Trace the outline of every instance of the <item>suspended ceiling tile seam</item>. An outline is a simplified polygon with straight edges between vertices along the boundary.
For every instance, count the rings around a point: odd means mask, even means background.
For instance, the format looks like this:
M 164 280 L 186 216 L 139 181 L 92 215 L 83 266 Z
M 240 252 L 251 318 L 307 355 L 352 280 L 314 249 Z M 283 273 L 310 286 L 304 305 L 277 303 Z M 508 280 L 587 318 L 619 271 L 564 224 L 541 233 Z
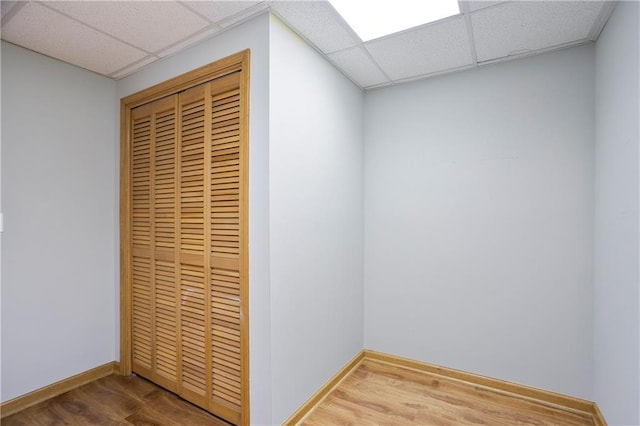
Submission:
M 247 16 L 263 9 L 267 7 L 264 1 L 251 1 L 247 0 L 237 1 L 196 1 L 192 0 L 186 1 L 182 0 L 181 3 L 190 10 L 212 23 L 217 25 L 222 28 L 238 19 L 243 19 Z
M 114 70 L 148 55 L 144 51 L 121 42 L 79 22 L 42 5 L 37 2 L 29 2 L 7 23 L 2 32 L 3 39 L 23 47 L 100 74 L 107 75 Z M 96 50 L 95 46 L 101 46 L 101 51 Z M 38 32 L 32 29 L 38 27 Z
M 449 21 L 453 21 L 460 18 L 464 15 L 460 13 L 455 15 L 450 16 L 437 20 L 403 30 L 390 34 L 385 35 L 362 43 L 364 45 L 368 45 L 374 42 L 384 41 L 384 40 L 400 36 L 414 32 L 423 30 L 433 26 L 436 26 L 447 23 Z
M 586 44 L 592 43 L 593 41 L 587 38 L 582 39 L 535 50 L 527 51 L 520 53 L 502 57 L 500 57 L 479 62 L 478 66 L 490 65 L 528 57 L 541 55 Z
M 375 63 L 361 46 L 357 46 L 353 48 L 328 55 L 329 60 L 346 75 L 353 76 L 354 81 L 359 87 L 363 88 L 391 81 L 384 73 L 379 70 L 379 66 Z
M 600 12 L 603 2 L 572 2 L 514 2 L 502 3 L 496 7 L 483 9 L 471 15 L 479 62 L 524 53 L 528 51 L 537 51 L 546 47 L 559 45 L 576 40 L 587 38 L 593 22 Z
M 463 14 L 468 37 L 469 45 L 474 66 L 477 66 L 478 62 L 476 49 L 475 46 L 475 40 L 473 32 L 473 28 L 470 13 L 466 10 Z M 468 4 L 465 4 L 465 10 L 468 9 Z
M 16 1 L 9 5 L 9 9 L 5 12 L 4 10 L 0 23 L 0 26 L 3 27 L 19 12 L 19 10 L 27 4 L 27 2 L 21 1 Z M 6 4 L 8 2 L 2 1 L 2 4 Z
M 392 37 L 384 37 L 365 43 L 366 48 L 374 58 L 394 81 L 398 81 L 418 75 L 426 75 L 473 64 L 464 19 L 461 15 L 455 15 L 454 19 L 450 19 L 438 21 L 436 25 L 423 26 L 411 31 L 400 32 Z
M 223 29 L 228 29 L 231 27 L 239 25 L 260 15 L 265 12 L 269 10 L 268 5 L 264 2 L 259 2 L 259 3 L 238 12 L 221 20 L 215 22 Z
M 208 22 L 213 25 L 215 25 L 215 22 L 210 19 L 209 18 L 198 11 L 189 6 L 186 2 L 182 1 L 180 1 L 176 2 L 191 12 L 197 15 Z
M 493 59 L 488 61 L 480 62 L 475 66 L 471 65 L 428 74 L 419 75 L 403 79 L 399 79 L 390 84 L 382 84 L 366 87 L 365 90 L 366 91 L 382 88 L 397 84 L 401 84 L 420 80 L 433 78 L 438 76 L 451 74 L 475 68 L 479 68 L 496 64 L 508 62 L 519 59 L 551 53 L 561 50 L 575 47 L 586 44 L 593 43 L 593 41 L 588 39 L 584 39 L 582 40 L 561 45 L 515 55 Z
M 358 82 L 356 81 L 354 77 L 353 77 L 334 62 L 330 60 L 330 64 L 339 72 L 356 86 L 363 92 L 364 92 L 365 88 Z
M 149 55 L 153 55 L 153 52 L 148 51 L 129 42 L 118 38 L 106 32 L 92 26 L 69 15 L 47 5 L 46 2 L 36 1 L 36 3 L 52 11 L 76 22 L 82 25 L 100 33 L 117 41 L 124 44 L 141 51 Z
M 388 82 L 393 82 L 393 81 L 389 75 L 382 67 L 373 57 L 369 51 L 366 48 L 363 43 L 360 47 L 374 64 L 378 69 L 386 78 Z
M 272 12 L 297 33 L 304 36 L 303 39 L 312 41 L 313 45 L 323 54 L 336 51 L 344 48 L 355 47 L 362 42 L 359 37 L 354 36 L 353 30 L 346 30 L 335 11 L 327 1 L 289 1 L 273 2 L 269 3 Z
M 10 41 L 3 38 L 2 41 L 24 50 L 49 58 L 53 60 L 73 67 L 78 68 L 96 75 L 97 76 L 105 77 L 110 78 L 109 75 L 87 68 L 84 66 L 76 64 L 60 58 L 49 55 L 49 54 L 34 50 L 30 48 L 22 46 Z
M 48 2 L 50 7 L 90 26 L 117 38 L 123 39 L 145 51 L 151 53 L 161 50 L 181 39 L 188 37 L 211 25 L 209 21 L 201 17 L 179 3 L 174 1 L 152 2 L 107 2 L 103 1 L 93 2 L 58 2 Z
M 343 27 L 346 32 L 351 34 L 355 39 L 360 43 L 355 46 L 362 46 L 363 41 L 357 33 L 353 29 L 344 19 L 337 11 L 329 1 L 328 4 L 333 13 L 338 24 Z M 345 50 L 343 49 L 339 49 L 331 52 L 326 52 L 326 54 L 334 53 L 339 50 Z M 355 47 L 354 45 L 350 47 Z
M 480 10 L 491 8 L 501 4 L 513 2 L 514 1 L 499 1 L 478 0 L 474 1 L 462 1 L 459 3 L 466 3 L 469 13 L 474 13 Z M 515 0 L 518 1 L 524 1 L 522 0 Z M 538 1 L 540 0 L 533 0 Z M 574 1 L 576 0 L 571 0 Z
M 592 41 L 596 41 L 604 28 L 609 18 L 618 4 L 617 0 L 612 1 L 605 1 L 603 5 L 599 14 L 595 20 L 591 29 L 589 32 L 589 39 Z
M 125 67 L 111 74 L 112 78 L 119 80 L 145 68 L 152 63 L 161 61 L 169 57 L 173 54 L 178 52 L 173 52 L 165 55 L 165 51 L 172 47 L 169 47 L 161 51 L 157 52 L 161 57 L 153 56 L 158 58 L 151 62 L 145 63 L 138 68 L 133 68 L 129 70 Z M 194 45 L 208 39 L 208 38 L 217 37 L 226 32 L 233 29 L 235 25 L 231 27 L 223 27 L 216 32 L 194 42 Z M 239 21 L 238 25 L 245 21 L 250 20 L 265 13 L 268 13 L 268 8 L 255 11 L 254 14 L 246 16 L 242 21 Z M 186 45 L 184 49 L 191 47 L 191 45 Z M 308 39 L 306 43 L 310 43 Z M 123 73 L 126 69 L 127 73 Z M 354 84 L 358 84 L 354 82 Z

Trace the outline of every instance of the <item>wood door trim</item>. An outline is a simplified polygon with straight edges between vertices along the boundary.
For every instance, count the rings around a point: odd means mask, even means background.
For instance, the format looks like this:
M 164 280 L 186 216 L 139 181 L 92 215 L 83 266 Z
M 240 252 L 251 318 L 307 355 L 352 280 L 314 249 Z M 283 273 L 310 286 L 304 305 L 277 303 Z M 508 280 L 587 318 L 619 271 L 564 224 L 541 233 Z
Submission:
M 241 131 L 245 136 L 246 142 L 240 144 L 240 156 L 243 160 L 240 165 L 241 186 L 240 199 L 242 206 L 240 213 L 240 243 L 242 248 L 239 260 L 240 272 L 240 290 L 243 295 L 240 306 L 241 348 L 241 424 L 249 424 L 249 377 L 248 266 L 248 160 L 249 111 L 250 49 L 242 51 L 145 89 L 121 99 L 120 104 L 120 227 L 120 353 L 119 374 L 130 375 L 132 371 L 132 264 L 132 236 L 131 221 L 132 215 L 131 192 L 131 158 L 129 154 L 132 142 L 130 136 L 131 110 L 137 107 L 205 83 L 235 72 L 240 72 L 240 103 Z

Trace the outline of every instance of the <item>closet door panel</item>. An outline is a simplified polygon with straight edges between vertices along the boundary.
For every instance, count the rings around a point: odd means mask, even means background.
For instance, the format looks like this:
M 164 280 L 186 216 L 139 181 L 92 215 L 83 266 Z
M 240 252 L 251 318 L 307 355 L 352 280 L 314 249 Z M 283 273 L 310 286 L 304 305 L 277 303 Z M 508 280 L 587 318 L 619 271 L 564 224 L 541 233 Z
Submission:
M 176 261 L 177 179 L 176 161 L 177 157 L 177 96 L 171 96 L 152 103 L 152 131 L 154 147 L 153 194 L 154 277 L 154 336 L 155 340 L 154 353 L 155 358 L 153 379 L 159 384 L 173 391 L 177 391 L 178 361 L 176 348 L 178 344 L 177 333 L 178 292 L 175 285 L 177 277 Z
M 212 406 L 235 417 L 240 415 L 241 397 L 241 381 L 240 296 L 240 214 L 241 210 L 240 149 L 240 105 L 239 74 L 232 74 L 211 83 L 211 96 L 209 100 L 211 107 L 211 202 L 210 206 L 211 214 L 211 309 L 212 375 L 213 379 Z
M 132 111 L 131 140 L 132 149 L 131 192 L 132 197 L 131 208 L 132 222 L 131 226 L 132 242 L 132 305 L 133 309 L 132 330 L 133 338 L 132 342 L 133 368 L 141 373 L 150 374 L 153 367 L 153 349 L 152 296 L 151 261 L 150 254 L 151 250 L 151 147 L 152 143 L 151 106 L 144 106 Z
M 207 348 L 207 332 L 209 328 L 209 316 L 207 312 L 209 304 L 208 296 L 209 280 L 205 260 L 205 252 L 208 245 L 205 202 L 207 181 L 204 170 L 208 169 L 205 159 L 206 119 L 205 86 L 199 86 L 179 94 L 180 120 L 180 248 L 181 275 L 180 286 L 180 328 L 181 340 L 178 348 L 181 353 L 182 367 L 180 383 L 185 398 L 206 409 L 211 379 L 208 371 L 210 353 Z

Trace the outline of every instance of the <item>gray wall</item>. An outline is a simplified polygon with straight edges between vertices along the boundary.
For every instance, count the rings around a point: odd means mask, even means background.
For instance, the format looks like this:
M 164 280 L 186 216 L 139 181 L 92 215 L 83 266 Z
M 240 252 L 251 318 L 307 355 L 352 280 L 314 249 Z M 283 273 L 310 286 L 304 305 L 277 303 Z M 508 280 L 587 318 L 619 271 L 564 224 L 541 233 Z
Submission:
M 270 29 L 270 106 L 269 110 L 270 224 L 272 369 L 273 424 L 279 424 L 363 347 L 363 93 L 276 18 L 272 18 Z
M 593 49 L 591 45 L 366 93 L 365 98 L 365 347 L 446 366 L 587 398 L 591 397 L 592 310 L 593 112 Z
M 271 400 L 269 258 L 269 217 L 268 206 L 269 184 L 269 122 L 268 107 L 269 91 L 268 68 L 269 28 L 268 15 L 265 14 L 184 51 L 155 63 L 132 75 L 117 82 L 117 93 L 120 98 L 250 47 L 251 55 L 249 138 L 249 260 L 250 376 L 251 424 L 271 424 Z
M 5 401 L 116 359 L 114 335 L 117 326 L 115 289 L 116 285 L 117 165 L 115 114 L 115 85 L 114 81 L 12 45 L 2 41 L 2 203 L 4 210 L 4 231 L 2 235 L 2 391 L 1 400 Z
M 639 234 L 638 187 L 640 98 L 639 85 L 639 47 L 640 5 L 636 2 L 620 2 L 596 44 L 595 77 L 595 119 L 596 162 L 595 221 L 595 260 L 594 267 L 595 289 L 595 344 L 594 349 L 595 392 L 594 397 L 610 425 L 640 425 L 640 368 L 639 335 L 640 331 L 639 300 L 638 242 Z

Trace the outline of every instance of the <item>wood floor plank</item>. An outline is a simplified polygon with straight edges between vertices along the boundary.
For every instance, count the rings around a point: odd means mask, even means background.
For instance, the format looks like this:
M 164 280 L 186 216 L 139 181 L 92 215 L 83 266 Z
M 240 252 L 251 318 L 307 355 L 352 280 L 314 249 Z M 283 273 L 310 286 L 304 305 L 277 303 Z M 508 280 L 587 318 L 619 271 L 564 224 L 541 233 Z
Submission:
M 101 379 L 105 385 L 113 389 L 115 389 L 141 401 L 149 394 L 161 388 L 153 383 L 134 375 L 130 376 L 111 375 Z
M 305 425 L 344 425 L 348 424 L 405 425 L 409 424 L 428 425 L 536 425 L 592 426 L 593 422 L 590 415 L 570 409 L 562 408 L 484 387 L 463 382 L 459 380 L 367 359 L 351 373 L 312 411 L 299 423 Z
M 196 426 L 229 426 L 227 422 L 216 418 L 205 411 L 194 406 L 174 394 L 159 389 L 144 397 L 147 405 L 171 420 L 185 425 Z
M 230 426 L 226 422 L 183 400 L 174 394 L 140 377 L 111 375 L 87 384 L 2 419 L 2 426 L 119 426 L 186 426 Z
M 44 402 L 21 412 L 3 419 L 1 424 L 4 426 L 57 426 L 68 424 L 51 409 L 51 404 L 46 401 Z
M 48 401 L 53 411 L 69 425 L 118 425 L 118 419 L 112 417 L 102 412 L 94 406 L 92 401 L 87 401 L 80 387 L 65 393 Z
M 181 424 L 170 419 L 154 409 L 149 407 L 145 407 L 125 419 L 127 421 L 127 425 L 142 426 L 181 426 Z

